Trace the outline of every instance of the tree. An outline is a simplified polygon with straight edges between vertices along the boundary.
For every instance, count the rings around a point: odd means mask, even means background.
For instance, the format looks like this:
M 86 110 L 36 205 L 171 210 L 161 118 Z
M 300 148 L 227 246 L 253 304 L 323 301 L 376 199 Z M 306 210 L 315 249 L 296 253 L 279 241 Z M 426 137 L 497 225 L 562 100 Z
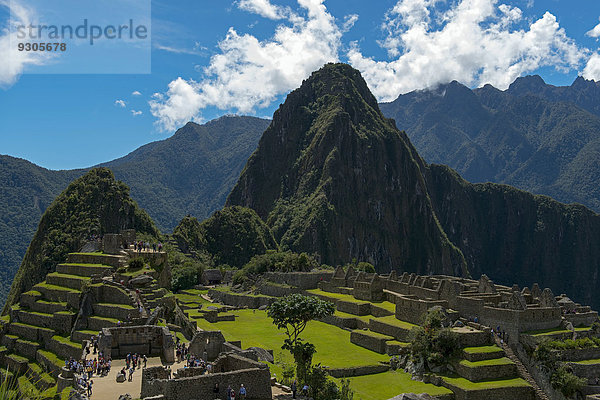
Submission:
M 280 329 L 285 330 L 286 336 L 282 349 L 290 351 L 296 363 L 296 368 L 297 376 L 300 381 L 305 382 L 312 363 L 312 358 L 317 349 L 310 343 L 301 341 L 300 335 L 306 327 L 309 321 L 326 317 L 333 314 L 335 310 L 335 306 L 331 303 L 312 296 L 306 296 L 299 294 L 293 294 L 277 300 L 268 308 L 267 313 L 269 317 L 273 319 L 273 323 Z
M 414 361 L 423 361 L 423 366 L 430 369 L 435 366 L 443 365 L 446 361 L 454 357 L 459 349 L 457 335 L 448 328 L 444 328 L 444 320 L 447 318 L 441 310 L 434 308 L 429 310 L 425 316 L 423 326 L 415 328 L 411 331 L 411 354 Z

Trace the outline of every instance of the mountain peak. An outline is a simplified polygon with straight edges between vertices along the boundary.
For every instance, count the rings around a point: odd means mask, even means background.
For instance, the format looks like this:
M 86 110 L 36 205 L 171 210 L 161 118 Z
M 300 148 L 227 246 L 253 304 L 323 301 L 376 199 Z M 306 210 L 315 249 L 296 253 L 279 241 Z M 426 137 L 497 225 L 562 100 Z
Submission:
M 465 258 L 447 239 L 435 219 L 423 174 L 425 166 L 404 133 L 398 131 L 392 122 L 384 117 L 360 73 L 352 67 L 342 64 L 327 64 L 304 81 L 300 87 L 289 94 L 286 100 L 275 113 L 272 123 L 264 133 L 256 152 L 252 155 L 227 201 L 227 205 L 240 205 L 254 209 L 267 223 L 283 249 L 319 254 L 324 262 L 331 265 L 343 264 L 353 259 L 371 262 L 382 272 L 395 268 L 403 270 L 467 275 Z
M 545 89 L 547 85 L 541 76 L 537 75 L 527 75 L 529 76 L 521 77 L 517 78 L 509 87 L 507 91 L 513 94 L 519 95 L 531 93 L 537 93 L 541 89 Z
M 339 63 L 328 63 L 316 71 L 311 74 L 309 78 L 303 81 L 301 87 L 291 93 L 297 92 L 301 93 L 308 97 L 319 98 L 326 96 L 332 96 L 336 98 L 341 96 L 346 98 L 363 99 L 371 108 L 378 109 L 378 105 L 377 101 L 370 91 L 365 81 L 359 71 L 347 64 Z

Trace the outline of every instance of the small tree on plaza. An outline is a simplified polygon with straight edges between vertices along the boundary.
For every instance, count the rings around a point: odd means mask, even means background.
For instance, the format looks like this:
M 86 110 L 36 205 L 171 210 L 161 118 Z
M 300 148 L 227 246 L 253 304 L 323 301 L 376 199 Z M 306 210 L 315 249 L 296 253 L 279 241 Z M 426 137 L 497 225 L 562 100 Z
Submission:
M 277 300 L 268 308 L 267 313 L 279 330 L 284 330 L 287 337 L 284 341 L 282 349 L 290 351 L 296 363 L 296 375 L 301 382 L 306 382 L 308 373 L 312 364 L 312 359 L 316 350 L 314 345 L 308 342 L 304 342 L 300 337 L 307 325 L 309 321 L 323 318 L 333 314 L 335 310 L 335 306 L 331 303 L 318 298 L 299 294 L 293 294 Z

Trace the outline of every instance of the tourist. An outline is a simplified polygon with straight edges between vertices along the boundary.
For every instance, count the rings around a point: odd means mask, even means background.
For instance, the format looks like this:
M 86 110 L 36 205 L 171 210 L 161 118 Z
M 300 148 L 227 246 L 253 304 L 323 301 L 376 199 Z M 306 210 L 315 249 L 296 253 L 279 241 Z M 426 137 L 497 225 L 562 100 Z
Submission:
M 131 382 L 133 377 L 134 371 L 133 365 L 129 370 L 129 376 L 128 381 L 130 381 Z
M 296 399 L 297 385 L 296 381 L 294 380 L 291 386 L 292 394 L 292 399 Z
M 93 381 L 91 380 L 90 379 L 87 383 L 87 393 L 88 397 L 91 397 L 92 393 L 92 389 Z
M 218 382 L 217 384 L 216 382 L 213 389 L 213 392 L 216 398 L 217 397 L 218 397 L 220 391 L 219 386 Z
M 240 398 L 241 400 L 245 400 L 246 396 L 246 387 L 245 389 L 244 384 L 241 384 L 239 391 Z
M 308 396 L 309 388 L 310 387 L 306 384 L 305 383 L 302 389 L 302 393 L 304 396 Z
M 232 400 L 231 393 L 232 395 L 232 390 L 231 386 L 228 386 L 226 390 L 227 398 L 227 400 Z
M 147 362 L 147 357 L 144 353 L 143 358 L 143 368 L 146 368 Z

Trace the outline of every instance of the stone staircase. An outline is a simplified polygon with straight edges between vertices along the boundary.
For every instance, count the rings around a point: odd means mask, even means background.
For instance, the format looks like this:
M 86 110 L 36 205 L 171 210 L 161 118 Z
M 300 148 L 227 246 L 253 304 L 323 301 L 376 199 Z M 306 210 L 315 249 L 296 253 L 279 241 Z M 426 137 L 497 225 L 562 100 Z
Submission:
M 77 358 L 81 357 L 84 342 L 104 327 L 116 326 L 119 320 L 126 321 L 128 316 L 139 318 L 135 291 L 129 290 L 118 283 L 112 281 L 112 275 L 116 269 L 125 264 L 127 260 L 126 256 L 97 253 L 73 253 L 68 255 L 67 262 L 58 265 L 55 272 L 47 274 L 46 280 L 36 285 L 29 291 L 21 294 L 19 302 L 11 307 L 8 318 L 3 320 L 4 334 L 0 341 L 0 366 L 4 368 L 8 367 L 17 380 L 20 388 L 49 399 L 55 395 L 56 380 L 65 362 L 69 357 Z M 92 301 L 92 314 L 78 317 L 80 307 L 87 295 Z M 78 328 L 73 329 L 76 323 Z
M 502 342 L 498 336 L 493 335 L 496 345 L 503 349 L 506 355 L 511 361 L 515 363 L 519 376 L 526 381 L 532 386 L 535 393 L 536 400 L 550 400 L 546 393 L 542 390 L 527 370 L 526 368 L 510 347 L 505 343 Z

